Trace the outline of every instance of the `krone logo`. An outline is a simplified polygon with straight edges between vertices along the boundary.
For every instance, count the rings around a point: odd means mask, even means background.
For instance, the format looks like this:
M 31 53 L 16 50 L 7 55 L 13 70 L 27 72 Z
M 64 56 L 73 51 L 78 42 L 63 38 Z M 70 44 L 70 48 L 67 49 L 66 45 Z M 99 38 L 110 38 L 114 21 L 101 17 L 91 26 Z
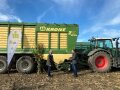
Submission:
M 42 31 L 46 31 L 46 27 L 45 26 L 41 26 L 40 29 Z

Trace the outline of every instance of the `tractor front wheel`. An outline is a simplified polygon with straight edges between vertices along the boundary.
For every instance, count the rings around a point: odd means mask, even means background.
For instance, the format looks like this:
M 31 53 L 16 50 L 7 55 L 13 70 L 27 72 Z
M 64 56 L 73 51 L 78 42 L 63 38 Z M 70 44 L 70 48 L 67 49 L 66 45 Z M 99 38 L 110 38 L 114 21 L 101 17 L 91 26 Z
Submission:
M 88 60 L 89 66 L 93 71 L 98 72 L 108 72 L 111 68 L 111 58 L 110 57 L 106 52 L 100 51 L 101 52 L 97 52 L 91 56 L 90 56 Z

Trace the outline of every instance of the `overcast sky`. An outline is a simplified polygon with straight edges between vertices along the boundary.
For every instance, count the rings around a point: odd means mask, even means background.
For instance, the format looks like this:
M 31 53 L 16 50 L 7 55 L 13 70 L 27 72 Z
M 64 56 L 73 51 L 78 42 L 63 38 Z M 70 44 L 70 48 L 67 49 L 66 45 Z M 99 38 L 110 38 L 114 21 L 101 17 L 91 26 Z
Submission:
M 78 24 L 80 29 L 79 28 L 79 32 L 78 41 L 86 41 L 90 38 L 94 36 L 95 37 L 117 37 L 119 36 L 120 38 L 120 0 L 0 0 L 0 21 L 22 22 L 33 22 L 52 23 L 59 23 L 74 24 Z

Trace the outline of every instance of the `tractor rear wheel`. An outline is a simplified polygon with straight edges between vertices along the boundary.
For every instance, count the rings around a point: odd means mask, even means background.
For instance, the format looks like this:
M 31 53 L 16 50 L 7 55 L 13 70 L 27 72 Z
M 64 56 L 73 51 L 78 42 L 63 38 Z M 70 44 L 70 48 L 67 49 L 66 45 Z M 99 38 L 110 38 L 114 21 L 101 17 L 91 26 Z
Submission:
M 6 73 L 7 71 L 7 58 L 4 56 L 0 56 L 0 74 Z
M 18 72 L 23 73 L 28 73 L 26 74 L 33 72 L 34 68 L 34 64 L 33 59 L 29 56 L 23 56 L 21 57 L 20 57 L 16 63 L 16 68 Z
M 99 51 L 101 52 L 98 52 L 89 57 L 88 61 L 89 65 L 89 66 L 93 71 L 98 72 L 108 72 L 111 68 L 111 59 L 109 55 L 105 52 L 103 51 Z

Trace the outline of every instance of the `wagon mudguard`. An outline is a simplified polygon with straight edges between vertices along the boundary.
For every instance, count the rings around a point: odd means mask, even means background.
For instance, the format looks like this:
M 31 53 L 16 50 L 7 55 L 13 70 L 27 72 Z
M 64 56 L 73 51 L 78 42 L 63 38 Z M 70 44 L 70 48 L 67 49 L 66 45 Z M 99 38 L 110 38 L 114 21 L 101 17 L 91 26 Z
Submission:
M 89 56 L 90 56 L 97 52 L 102 51 L 106 52 L 111 55 L 112 54 L 108 51 L 104 49 L 98 48 L 99 49 L 95 49 L 89 52 L 88 55 Z

